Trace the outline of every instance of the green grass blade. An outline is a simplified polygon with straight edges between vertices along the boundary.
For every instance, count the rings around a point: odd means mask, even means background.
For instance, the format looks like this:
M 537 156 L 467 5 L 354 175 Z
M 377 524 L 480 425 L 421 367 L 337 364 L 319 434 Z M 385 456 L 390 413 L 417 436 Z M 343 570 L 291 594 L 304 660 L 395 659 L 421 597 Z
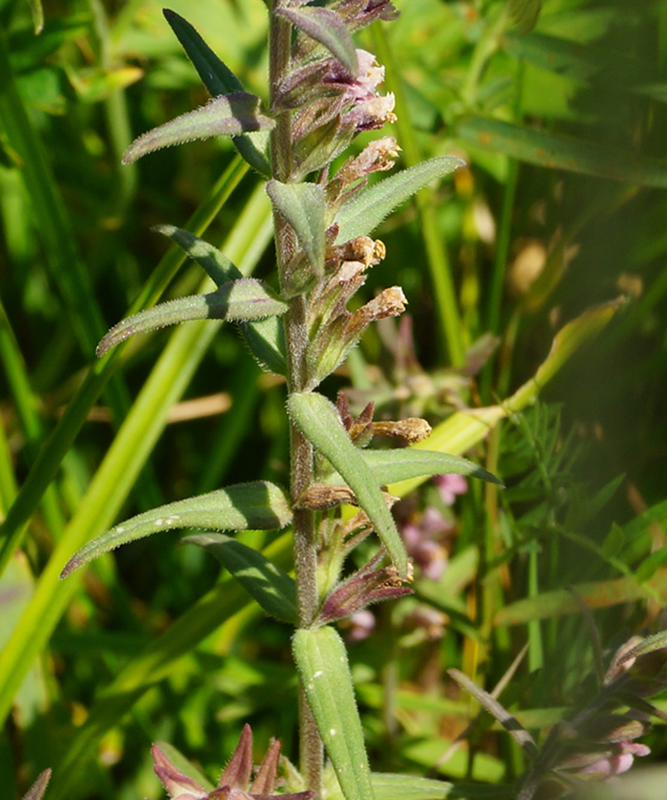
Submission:
M 182 658 L 191 654 L 194 648 L 226 621 L 234 618 L 250 605 L 251 600 L 242 587 L 229 576 L 225 576 L 214 588 L 192 606 L 162 634 L 149 644 L 142 653 L 126 665 L 96 701 L 83 726 L 77 733 L 62 761 L 55 768 L 56 775 L 50 800 L 66 800 L 77 782 L 77 774 L 84 763 L 95 756 L 98 743 L 107 732 L 119 724 L 123 717 L 146 691 L 172 673 Z M 292 533 L 286 533 L 265 549 L 262 554 L 280 569 L 290 569 L 292 564 Z
M 170 407 L 180 398 L 220 323 L 206 321 L 180 327 L 173 335 L 121 428 L 81 503 L 75 516 L 67 527 L 40 578 L 37 588 L 20 621 L 3 651 L 0 660 L 0 719 L 4 719 L 11 707 L 13 697 L 27 671 L 77 590 L 81 577 L 77 575 L 65 582 L 59 582 L 59 573 L 69 557 L 87 541 L 109 526 L 128 494 L 136 477 L 163 430 Z M 255 254 L 259 251 L 256 240 L 258 231 L 263 231 L 265 247 L 271 230 L 270 225 L 262 228 L 264 221 L 270 219 L 267 201 L 264 215 L 255 220 L 255 232 L 246 240 L 247 252 Z M 248 272 L 254 262 L 244 263 Z
M 490 118 L 470 117 L 461 122 L 456 129 L 458 137 L 467 143 L 483 149 L 504 154 L 525 162 L 552 169 L 561 169 L 637 185 L 661 188 L 667 187 L 667 167 L 660 162 L 634 156 L 628 152 L 511 124 Z
M 122 347 L 94 362 L 76 395 L 70 403 L 54 431 L 40 452 L 27 477 L 0 530 L 0 575 L 2 574 L 11 555 L 20 542 L 26 525 L 54 477 L 87 417 L 89 411 L 101 393 L 115 368 L 122 351 Z M 187 227 L 195 234 L 203 233 L 248 170 L 247 165 L 238 156 L 216 183 L 208 197 L 187 223 Z M 133 313 L 156 302 L 184 261 L 186 256 L 180 248 L 173 245 L 160 261 L 140 295 L 127 313 Z M 264 201 L 263 193 L 257 191 L 251 208 L 254 212 L 257 199 Z M 268 220 L 268 208 L 264 214 Z

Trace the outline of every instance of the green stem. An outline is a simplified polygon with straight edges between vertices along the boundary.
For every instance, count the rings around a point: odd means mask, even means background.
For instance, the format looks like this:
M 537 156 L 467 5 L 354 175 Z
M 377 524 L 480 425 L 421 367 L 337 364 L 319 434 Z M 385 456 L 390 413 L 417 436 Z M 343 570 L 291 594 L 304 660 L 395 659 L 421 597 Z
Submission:
M 296 585 L 300 628 L 312 627 L 319 604 L 317 585 L 317 542 L 314 513 L 308 510 L 295 510 L 293 522 Z M 307 323 L 308 304 L 304 294 L 291 299 L 290 309 L 284 318 L 288 368 L 288 392 L 302 391 L 305 384 L 306 349 L 308 344 Z M 307 785 L 315 794 L 315 800 L 320 797 L 323 767 L 323 745 L 313 717 L 301 686 L 299 705 L 300 731 L 300 766 Z M 279 83 L 289 70 L 291 26 L 288 21 L 274 12 L 282 5 L 281 0 L 275 0 L 270 16 L 269 35 L 269 64 L 270 96 L 272 102 Z M 290 423 L 290 478 L 291 496 L 294 502 L 313 482 L 313 451 L 310 443 L 294 424 Z M 275 179 L 285 182 L 290 180 L 292 171 L 291 113 L 284 112 L 278 116 L 276 126 L 271 135 L 272 174 Z M 278 272 L 283 285 L 287 266 L 296 249 L 294 232 L 281 216 L 274 211 L 274 227 Z

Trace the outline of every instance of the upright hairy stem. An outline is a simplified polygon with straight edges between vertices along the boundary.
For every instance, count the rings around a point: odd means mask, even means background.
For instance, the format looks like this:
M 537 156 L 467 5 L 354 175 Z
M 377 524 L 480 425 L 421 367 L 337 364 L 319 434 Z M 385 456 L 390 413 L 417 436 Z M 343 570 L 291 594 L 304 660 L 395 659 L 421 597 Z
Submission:
M 296 584 L 300 627 L 308 628 L 312 625 L 318 606 L 316 573 L 317 563 L 317 545 L 313 511 L 295 510 L 293 519 Z M 288 392 L 302 391 L 305 379 L 305 361 L 307 341 L 307 298 L 303 294 L 292 299 L 289 310 L 284 319 L 288 366 Z M 314 720 L 301 687 L 299 705 L 300 721 L 301 769 L 309 789 L 315 792 L 314 800 L 319 800 L 321 787 L 323 760 L 323 746 Z M 291 28 L 289 22 L 274 12 L 282 5 L 281 0 L 276 0 L 270 18 L 269 47 L 271 100 L 280 81 L 287 73 L 290 60 L 290 42 Z M 290 420 L 290 483 L 291 495 L 293 502 L 311 485 L 313 478 L 313 456 L 312 445 Z M 291 112 L 284 112 L 278 117 L 276 126 L 271 135 L 271 156 L 273 177 L 283 182 L 289 181 L 292 169 Z M 281 216 L 274 211 L 274 223 L 277 263 L 281 279 L 296 247 L 293 231 Z

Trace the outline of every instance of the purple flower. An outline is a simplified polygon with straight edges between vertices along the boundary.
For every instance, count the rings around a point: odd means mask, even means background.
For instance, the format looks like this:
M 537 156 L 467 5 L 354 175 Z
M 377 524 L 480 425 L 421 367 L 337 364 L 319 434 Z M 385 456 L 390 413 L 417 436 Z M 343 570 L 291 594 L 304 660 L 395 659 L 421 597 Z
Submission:
M 154 771 L 163 784 L 172 800 L 266 800 L 274 794 L 277 769 L 280 757 L 281 744 L 280 740 L 272 740 L 268 751 L 253 781 L 249 786 L 252 770 L 252 733 L 250 726 L 245 724 L 238 745 L 214 790 L 208 792 L 196 781 L 179 770 L 157 746 L 153 744 Z M 281 800 L 311 800 L 313 791 L 306 791 L 297 793 L 280 795 Z
M 461 495 L 466 493 L 468 489 L 468 485 L 466 480 L 462 475 L 456 474 L 435 475 L 433 479 L 439 491 L 442 500 L 445 505 L 451 506 L 454 504 L 457 495 Z

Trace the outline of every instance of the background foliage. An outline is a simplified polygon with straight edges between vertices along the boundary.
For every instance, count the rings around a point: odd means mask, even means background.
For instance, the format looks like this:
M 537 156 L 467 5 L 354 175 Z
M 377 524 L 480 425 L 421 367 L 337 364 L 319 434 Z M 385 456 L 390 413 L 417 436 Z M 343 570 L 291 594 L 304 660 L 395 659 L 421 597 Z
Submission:
M 667 3 L 612 0 L 545 0 L 534 33 L 524 34 L 504 1 L 409 0 L 397 24 L 358 37 L 387 67 L 387 88 L 397 93 L 397 131 L 405 166 L 434 155 L 459 154 L 469 163 L 450 183 L 425 191 L 378 230 L 390 254 L 364 290 L 400 283 L 410 301 L 414 350 L 407 329 L 388 324 L 369 336 L 328 390 L 350 387 L 353 405 L 373 397 L 384 416 L 410 411 L 440 423 L 457 407 L 495 404 L 535 374 L 557 330 L 595 304 L 626 297 L 611 323 L 568 362 L 542 393 L 542 402 L 499 427 L 474 454 L 505 480 L 505 492 L 477 485 L 456 503 L 447 570 L 439 581 L 417 580 L 417 598 L 379 610 L 375 637 L 351 647 L 351 658 L 374 768 L 506 783 L 524 769 L 519 749 L 483 716 L 470 741 L 438 768 L 439 759 L 478 708 L 449 681 L 444 670 L 455 665 L 490 690 L 526 641 L 529 655 L 501 697 L 527 728 L 543 731 L 574 699 L 592 664 L 589 630 L 566 587 L 575 585 L 595 613 L 604 644 L 617 645 L 659 613 L 665 591 L 666 445 L 665 232 Z M 259 752 L 277 735 L 294 757 L 295 679 L 285 630 L 264 618 L 210 556 L 165 534 L 133 545 L 59 584 L 57 574 L 76 548 L 124 516 L 235 480 L 285 478 L 284 387 L 254 366 L 234 328 L 198 323 L 144 337 L 93 364 L 95 343 L 134 303 L 193 292 L 200 278 L 150 227 L 158 223 L 186 224 L 218 245 L 246 272 L 271 279 L 269 202 L 224 140 L 161 151 L 136 165 L 120 167 L 120 155 L 134 136 L 206 101 L 206 94 L 154 2 L 64 1 L 49 8 L 38 36 L 28 3 L 4 0 L 0 4 L 0 142 L 2 427 L 0 431 L 0 506 L 6 518 L 1 541 L 0 654 L 0 780 L 10 798 L 24 791 L 42 767 L 56 768 L 48 798 L 127 798 L 158 794 L 148 755 L 151 741 L 168 739 L 214 775 L 232 750 L 243 722 L 252 722 Z M 265 10 L 260 0 L 175 2 L 170 7 L 187 17 L 251 91 L 265 96 Z M 257 533 L 244 538 L 289 566 L 289 539 Z M 399 512 L 406 518 L 439 501 L 429 486 Z M 444 614 L 441 632 L 416 621 L 416 602 Z M 648 740 L 658 761 L 667 749 L 662 728 Z M 491 333 L 501 340 L 480 372 Z

